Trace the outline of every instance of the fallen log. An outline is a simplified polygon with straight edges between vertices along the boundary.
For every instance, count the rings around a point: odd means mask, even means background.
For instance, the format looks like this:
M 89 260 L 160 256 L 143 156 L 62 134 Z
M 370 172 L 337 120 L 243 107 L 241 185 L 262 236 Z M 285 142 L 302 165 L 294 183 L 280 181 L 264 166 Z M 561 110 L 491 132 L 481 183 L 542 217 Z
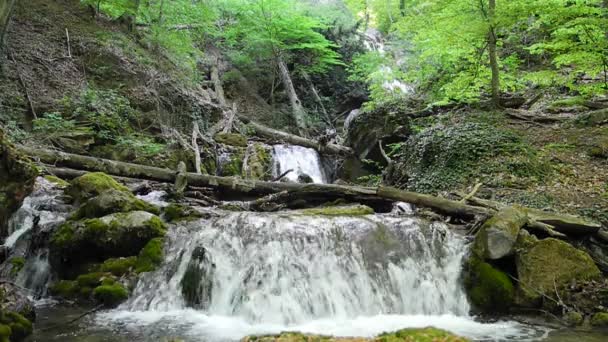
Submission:
M 402 201 L 428 208 L 443 214 L 461 218 L 471 218 L 488 215 L 490 211 L 485 208 L 471 206 L 459 202 L 433 196 L 405 191 L 389 187 L 371 187 L 351 186 L 332 184 L 305 184 L 249 180 L 232 177 L 224 177 L 191 173 L 184 173 L 188 184 L 193 186 L 212 187 L 221 191 L 223 195 L 232 194 L 238 194 L 243 197 L 273 194 L 288 191 L 291 197 L 303 199 L 331 200 L 342 198 L 354 201 L 369 202 L 377 202 Z M 176 171 L 167 169 L 73 154 L 57 151 L 20 146 L 19 149 L 40 162 L 56 166 L 63 170 L 65 174 L 76 175 L 78 171 L 65 171 L 65 168 L 104 172 L 111 175 L 131 178 L 144 179 L 169 183 L 173 183 L 177 175 Z
M 249 125 L 254 130 L 256 135 L 267 138 L 279 141 L 284 141 L 294 145 L 297 145 L 312 148 L 316 150 L 320 153 L 337 155 L 342 156 L 347 156 L 354 155 L 354 151 L 350 148 L 342 145 L 332 144 L 320 144 L 319 142 L 281 131 L 273 129 L 255 122 L 239 114 L 238 119 Z

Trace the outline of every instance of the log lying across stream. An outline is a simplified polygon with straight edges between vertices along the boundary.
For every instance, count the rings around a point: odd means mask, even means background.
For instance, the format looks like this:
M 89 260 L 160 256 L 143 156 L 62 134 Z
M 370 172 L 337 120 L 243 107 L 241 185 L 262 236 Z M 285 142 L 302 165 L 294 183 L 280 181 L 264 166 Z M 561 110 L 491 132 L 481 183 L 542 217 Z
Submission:
M 367 203 L 376 201 L 401 201 L 430 209 L 438 213 L 457 218 L 471 220 L 478 219 L 483 220 L 491 216 L 501 208 L 496 202 L 477 204 L 483 200 L 475 198 L 469 199 L 474 205 L 439 197 L 411 192 L 389 187 L 367 187 L 330 184 L 304 184 L 248 180 L 235 177 L 224 177 L 191 173 L 185 175 L 190 186 L 209 187 L 220 190 L 224 194 L 232 194 L 250 197 L 281 193 L 287 193 L 291 199 L 312 199 L 330 201 L 338 198 Z M 177 173 L 173 170 L 105 159 L 50 150 L 29 148 L 21 146 L 19 149 L 41 163 L 54 166 L 49 170 L 60 177 L 71 178 L 81 175 L 83 171 L 99 171 L 115 176 L 173 183 Z M 549 225 L 559 232 L 576 235 L 597 233 L 601 225 L 574 216 L 545 212 L 539 210 L 527 209 L 533 221 Z
M 274 140 L 287 142 L 291 144 L 312 148 L 321 153 L 338 155 L 341 156 L 349 156 L 354 155 L 354 151 L 350 148 L 342 145 L 327 143 L 329 144 L 321 144 L 314 140 L 308 139 L 264 126 L 242 116 L 238 116 L 240 120 L 252 128 L 258 136 Z

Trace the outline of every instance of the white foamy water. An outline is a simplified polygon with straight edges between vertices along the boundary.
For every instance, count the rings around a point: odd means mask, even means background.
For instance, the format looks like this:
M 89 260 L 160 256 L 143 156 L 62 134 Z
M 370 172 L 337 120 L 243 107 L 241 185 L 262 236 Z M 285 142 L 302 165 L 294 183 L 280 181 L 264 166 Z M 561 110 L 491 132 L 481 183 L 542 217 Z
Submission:
M 165 201 L 165 196 L 166 198 L 167 194 L 165 191 L 161 191 L 155 190 L 156 191 L 152 191 L 145 195 L 137 195 L 136 197 L 143 200 L 144 201 L 157 206 L 161 207 L 165 207 L 169 205 L 169 203 Z
M 305 174 L 311 177 L 314 183 L 326 183 L 326 178 L 323 173 L 319 153 L 313 149 L 295 145 L 273 145 L 273 176 L 276 177 L 288 170 L 292 169 L 293 171 L 287 174 L 284 178 L 297 183 L 299 175 Z
M 174 334 L 189 341 L 216 341 L 237 340 L 247 335 L 293 331 L 341 336 L 371 336 L 408 327 L 434 326 L 476 339 L 510 340 L 530 337 L 533 331 L 520 324 L 509 322 L 486 324 L 476 322 L 468 315 L 469 305 L 459 281 L 462 258 L 466 252 L 465 239 L 451 233 L 445 225 L 436 223 L 431 224 L 415 218 L 390 215 L 370 215 L 363 217 L 337 217 L 305 216 L 288 212 L 276 214 L 246 213 L 222 213 L 219 218 L 171 227 L 166 248 L 166 263 L 158 270 L 143 276 L 128 302 L 117 309 L 97 316 L 98 323 L 112 327 L 117 325 L 132 330 L 145 328 L 166 332 L 166 337 Z M 182 294 L 181 280 L 193 265 L 203 275 L 198 288 L 202 301 L 192 304 Z

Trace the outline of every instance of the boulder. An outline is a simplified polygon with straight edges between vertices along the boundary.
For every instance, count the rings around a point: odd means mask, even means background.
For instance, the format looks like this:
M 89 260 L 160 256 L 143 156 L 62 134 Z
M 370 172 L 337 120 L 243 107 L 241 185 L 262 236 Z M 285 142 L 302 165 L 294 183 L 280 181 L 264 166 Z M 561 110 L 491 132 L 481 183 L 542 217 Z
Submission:
M 575 121 L 578 127 L 588 127 L 595 126 L 604 125 L 608 124 L 608 108 L 604 108 L 586 113 L 578 116 Z
M 513 303 L 515 291 L 513 283 L 507 274 L 476 256 L 472 255 L 466 262 L 464 270 L 464 285 L 471 303 L 477 310 L 490 313 L 507 311 Z
M 104 216 L 110 214 L 122 212 L 139 211 L 145 211 L 154 214 L 160 214 L 160 210 L 155 206 L 137 198 L 129 192 L 121 191 L 114 189 L 107 189 L 97 196 L 90 199 L 83 203 L 73 216 L 72 219 L 91 218 L 95 218 Z
M 108 258 L 133 256 L 138 253 L 151 239 L 164 236 L 166 231 L 165 225 L 158 216 L 144 211 L 134 211 L 127 213 L 117 213 L 108 215 L 101 218 L 87 219 L 76 221 L 69 221 L 61 225 L 53 234 L 51 238 L 51 258 L 59 267 L 74 264 L 82 264 L 87 261 L 102 261 Z
M 305 184 L 313 183 L 314 182 L 311 176 L 305 173 L 300 173 L 302 174 L 299 174 L 297 179 L 298 183 Z
M 567 235 L 578 236 L 595 234 L 601 229 L 601 224 L 576 216 L 565 214 L 558 214 L 531 208 L 526 208 L 526 213 L 529 219 L 532 221 L 540 222 L 554 227 L 554 230 Z
M 236 133 L 218 133 L 214 136 L 214 140 L 219 143 L 222 144 L 238 147 L 247 147 L 247 139 L 244 135 Z
M 199 309 L 206 309 L 210 303 L 211 299 L 213 284 L 213 274 L 215 270 L 215 265 L 212 261 L 210 256 L 206 249 L 202 246 L 197 246 L 193 251 L 185 273 L 180 283 L 183 296 L 187 306 Z
M 33 330 L 33 326 L 30 320 L 26 318 L 18 313 L 10 311 L 6 311 L 0 310 L 0 342 L 9 342 L 11 341 L 16 342 L 23 341 L 27 337 L 32 334 Z
M 7 312 L 10 311 L 15 312 L 23 316 L 32 321 L 35 320 L 35 307 L 33 302 L 21 288 L 16 286 L 11 283 L 2 283 L 0 286 L 0 310 Z
M 483 224 L 475 239 L 474 251 L 477 255 L 486 259 L 496 260 L 513 254 L 515 245 L 521 228 L 527 223 L 528 219 L 525 211 L 515 207 L 508 207 L 501 210 Z
M 595 313 L 591 318 L 590 322 L 592 326 L 599 327 L 608 328 L 608 312 L 598 312 L 600 313 Z
M 200 212 L 194 208 L 186 205 L 173 203 L 163 209 L 163 216 L 165 220 L 169 222 L 188 221 L 194 221 L 199 219 L 203 217 L 209 216 Z
M 101 172 L 90 172 L 74 179 L 66 190 L 66 193 L 72 197 L 77 203 L 82 203 L 88 199 L 99 195 L 105 191 L 110 190 L 115 190 L 125 192 L 129 192 L 128 188 L 119 183 L 110 176 Z
M 561 291 L 572 282 L 583 281 L 598 278 L 602 275 L 598 268 L 588 254 L 563 241 L 551 238 L 533 242 L 518 252 L 516 256 L 516 265 L 519 282 L 518 302 L 525 306 L 534 306 L 539 303 L 544 295 L 554 297 L 556 291 Z
M 0 128 L 0 237 L 7 236 L 7 223 L 12 214 L 20 207 L 25 197 L 29 195 L 33 189 L 38 172 L 37 168 L 7 140 L 2 130 Z
M 433 342 L 437 341 L 446 342 L 465 342 L 469 340 L 446 331 L 431 327 L 423 328 L 408 328 L 399 330 L 395 332 L 383 333 L 376 337 L 365 338 L 351 337 L 338 337 L 306 334 L 295 332 L 285 332 L 275 335 L 247 336 L 240 341 L 243 342 L 308 342 L 312 341 L 317 342 L 337 342 L 341 341 L 346 342 L 352 341 L 363 342 L 411 342 L 415 341 L 426 342 Z

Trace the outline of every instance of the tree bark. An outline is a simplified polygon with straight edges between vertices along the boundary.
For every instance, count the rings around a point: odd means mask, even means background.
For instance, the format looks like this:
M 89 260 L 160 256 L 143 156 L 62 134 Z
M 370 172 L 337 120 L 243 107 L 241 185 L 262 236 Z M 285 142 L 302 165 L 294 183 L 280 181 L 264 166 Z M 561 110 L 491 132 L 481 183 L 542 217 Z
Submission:
M 279 74 L 288 96 L 291 104 L 293 118 L 297 127 L 299 134 L 304 136 L 306 132 L 306 112 L 296 92 L 287 66 L 281 56 L 277 56 L 276 60 L 279 70 Z
M 338 155 L 341 156 L 346 156 L 355 155 L 352 149 L 343 145 L 331 144 L 322 145 L 316 141 L 273 129 L 254 122 L 247 118 L 241 115 L 242 116 L 238 116 L 241 121 L 248 124 L 254 130 L 256 135 L 278 141 L 288 142 L 291 144 L 312 148 L 321 153 Z
M 219 68 L 218 66 L 219 62 L 219 58 L 215 58 L 215 61 L 211 67 L 211 79 L 214 85 L 214 89 L 219 102 L 222 108 L 226 107 L 226 101 L 224 92 L 222 84 L 219 73 Z
M 4 45 L 4 39 L 7 31 L 15 1 L 16 0 L 0 0 L 0 49 L 2 49 Z
M 500 79 L 498 62 L 497 49 L 497 40 L 495 28 L 495 22 L 496 0 L 489 0 L 489 9 L 488 18 L 489 22 L 488 43 L 489 57 L 491 69 L 492 78 L 491 82 L 492 102 L 495 107 L 500 107 Z

